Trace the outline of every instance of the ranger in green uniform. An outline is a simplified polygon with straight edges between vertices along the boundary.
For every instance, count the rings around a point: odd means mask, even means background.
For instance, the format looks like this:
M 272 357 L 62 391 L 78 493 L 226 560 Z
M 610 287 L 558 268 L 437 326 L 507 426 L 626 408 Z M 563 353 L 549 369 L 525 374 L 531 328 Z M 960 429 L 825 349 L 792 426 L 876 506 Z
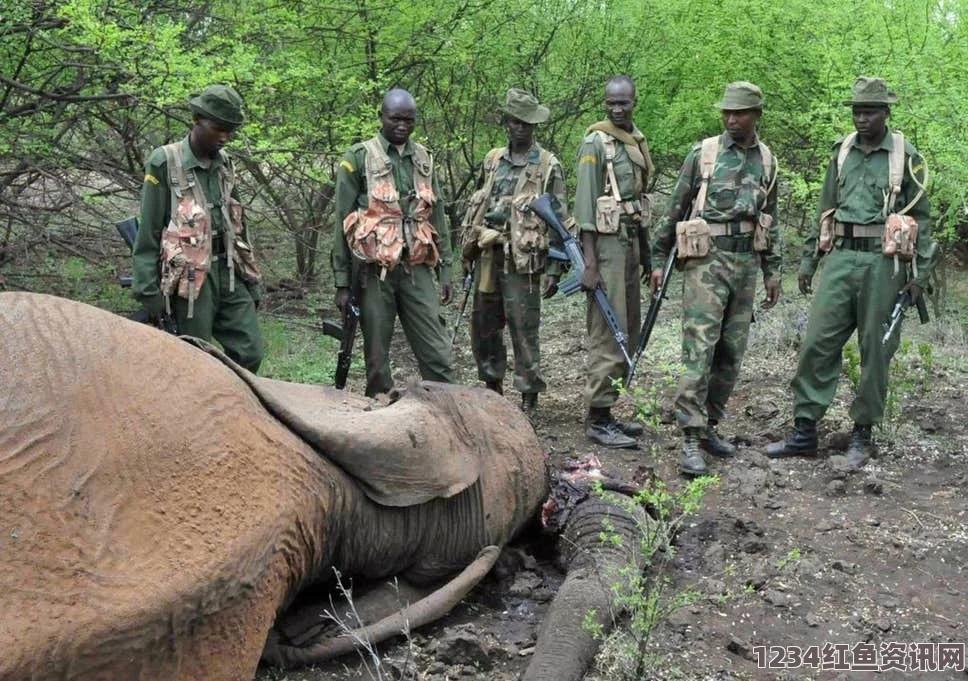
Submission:
M 649 211 L 645 192 L 654 170 L 645 136 L 633 125 L 632 113 L 636 103 L 635 85 L 628 76 L 615 76 L 606 83 L 604 98 L 607 119 L 589 127 L 578 154 L 576 198 L 574 216 L 580 232 L 586 268 L 582 277 L 582 286 L 587 292 L 586 325 L 588 337 L 588 362 L 585 394 L 589 407 L 586 423 L 586 436 L 604 447 L 627 448 L 638 446 L 635 438 L 643 433 L 641 423 L 620 421 L 610 412 L 619 395 L 612 381 L 624 377 L 626 366 L 623 354 L 590 293 L 598 284 L 602 284 L 630 346 L 636 345 L 640 324 L 640 273 L 650 271 L 647 226 Z
M 491 389 L 503 394 L 503 381 L 507 366 L 507 354 L 503 331 L 506 322 L 509 328 L 514 354 L 514 387 L 522 393 L 522 409 L 529 414 L 536 409 L 538 394 L 547 390 L 540 372 L 539 329 L 542 297 L 549 298 L 556 292 L 562 268 L 560 263 L 547 258 L 551 229 L 527 208 L 536 197 L 546 192 L 554 194 L 556 215 L 564 222 L 567 203 L 562 168 L 557 158 L 534 141 L 534 127 L 548 119 L 550 113 L 531 93 L 513 88 L 507 91 L 505 106 L 501 109 L 508 134 L 508 146 L 493 149 L 485 156 L 477 190 L 471 198 L 464 220 L 463 245 L 465 269 L 470 271 L 474 260 L 474 302 L 471 320 L 471 340 L 479 377 Z M 544 289 L 540 289 L 542 272 L 547 274 Z
M 733 457 L 737 448 L 717 435 L 716 424 L 722 420 L 745 353 L 753 311 L 757 269 L 762 271 L 766 293 L 766 307 L 773 307 L 779 296 L 778 230 L 775 224 L 777 168 L 769 148 L 759 140 L 756 129 L 764 105 L 760 88 L 744 81 L 728 84 L 719 107 L 726 132 L 695 145 L 685 159 L 666 214 L 656 230 L 652 261 L 658 265 L 665 263 L 676 239 L 679 243 L 678 259 L 683 271 L 682 359 L 684 367 L 676 399 L 677 416 L 684 440 L 679 466 L 685 475 L 702 475 L 708 471 L 702 451 L 718 457 Z M 660 267 L 650 273 L 653 291 L 661 284 L 663 271 Z
M 175 316 L 180 333 L 210 340 L 214 337 L 224 348 L 227 355 L 250 371 L 257 371 L 263 357 L 263 343 L 256 312 L 260 296 L 260 276 L 248 241 L 231 160 L 223 149 L 243 122 L 242 99 L 234 89 L 223 85 L 212 85 L 188 100 L 195 122 L 187 138 L 154 150 L 148 158 L 141 198 L 140 225 L 133 251 L 133 293 L 151 317 L 158 319 L 166 310 Z
M 338 227 L 335 231 L 332 258 L 338 308 L 342 311 L 350 301 L 353 276 L 361 277 L 360 319 L 364 343 L 368 396 L 389 392 L 393 385 L 389 359 L 390 344 L 397 314 L 419 365 L 420 375 L 427 380 L 454 383 L 449 344 L 439 315 L 440 303 L 448 304 L 451 298 L 451 265 L 450 242 L 431 155 L 425 147 L 409 139 L 415 127 L 416 105 L 410 93 L 396 88 L 385 93 L 381 109 L 381 132 L 366 142 L 355 144 L 342 158 L 337 172 L 336 205 Z M 440 281 L 439 298 L 434 278 L 435 268 Z
M 841 370 L 842 348 L 856 328 L 861 356 L 861 375 L 850 411 L 854 426 L 847 454 L 847 465 L 859 469 L 874 452 L 870 427 L 882 420 L 889 375 L 889 363 L 900 342 L 898 331 L 883 345 L 881 324 L 890 317 L 898 293 L 907 289 L 915 302 L 921 296 L 933 269 L 937 246 L 932 237 L 928 198 L 923 191 L 928 171 L 920 154 L 901 134 L 886 127 L 891 105 L 898 100 L 881 78 L 858 77 L 850 100 L 856 132 L 835 143 L 820 197 L 818 229 L 805 243 L 799 271 L 799 291 L 810 294 L 812 279 L 822 255 L 825 263 L 812 307 L 795 377 L 791 384 L 794 394 L 794 432 L 787 440 L 769 445 L 766 452 L 769 457 L 815 454 L 818 447 L 816 425 L 833 400 Z

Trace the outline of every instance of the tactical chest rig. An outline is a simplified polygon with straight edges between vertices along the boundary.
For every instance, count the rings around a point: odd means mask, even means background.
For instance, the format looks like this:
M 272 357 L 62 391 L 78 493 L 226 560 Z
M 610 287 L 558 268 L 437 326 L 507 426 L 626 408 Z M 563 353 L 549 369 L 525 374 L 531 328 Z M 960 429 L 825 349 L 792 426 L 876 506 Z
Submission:
M 512 257 L 516 272 L 532 274 L 544 270 L 550 240 L 547 226 L 530 210 L 530 204 L 540 195 L 546 192 L 551 178 L 552 168 L 559 162 L 551 152 L 541 149 L 537 163 L 529 162 L 519 174 L 513 191 L 507 231 L 501 226 L 487 224 L 485 216 L 491 207 L 493 189 L 501 159 L 508 147 L 500 147 L 491 150 L 485 157 L 483 165 L 484 183 L 471 197 L 463 226 L 465 240 L 473 239 L 483 248 L 487 246 L 503 245 L 506 263 Z M 487 234 L 490 229 L 498 234 Z
M 365 262 L 379 265 L 381 279 L 402 260 L 406 248 L 406 264 L 413 266 L 424 264 L 432 267 L 438 263 L 439 255 L 436 243 L 437 233 L 430 221 L 436 199 L 432 187 L 432 159 L 425 147 L 415 142 L 412 160 L 414 189 L 410 199 L 410 214 L 405 216 L 400 205 L 400 195 L 395 185 L 391 162 L 377 137 L 375 137 L 364 142 L 365 156 L 365 168 L 368 202 L 366 209 L 358 209 L 348 214 L 343 221 L 343 228 L 349 248 L 356 257 Z
M 162 232 L 161 247 L 161 291 L 165 298 L 166 310 L 170 315 L 170 296 L 174 293 L 188 301 L 187 318 L 193 318 L 194 305 L 211 265 L 212 255 L 211 210 L 216 207 L 204 194 L 193 169 L 185 170 L 182 148 L 183 141 L 163 146 L 167 164 L 171 202 L 169 223 Z M 235 185 L 235 171 L 230 159 L 219 150 L 222 162 L 217 169 L 221 198 L 219 208 L 222 212 L 224 233 L 222 235 L 228 267 L 230 292 L 235 290 L 235 266 L 239 267 L 241 276 L 248 282 L 257 283 L 262 279 L 251 248 L 246 241 L 242 205 L 232 195 Z

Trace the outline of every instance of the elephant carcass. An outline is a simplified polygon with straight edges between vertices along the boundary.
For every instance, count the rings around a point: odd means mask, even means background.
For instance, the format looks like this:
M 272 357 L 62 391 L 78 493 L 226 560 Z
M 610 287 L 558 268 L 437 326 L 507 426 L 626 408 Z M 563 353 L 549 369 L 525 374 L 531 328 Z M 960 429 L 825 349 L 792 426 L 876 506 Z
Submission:
M 546 494 L 544 457 L 533 431 L 518 410 L 487 391 L 423 383 L 387 408 L 329 389 L 271 381 L 235 373 L 216 358 L 170 336 L 92 307 L 48 296 L 2 292 L 0 306 L 0 679 L 251 679 L 273 621 L 303 587 L 329 575 L 332 568 L 370 580 L 398 574 L 417 582 L 436 580 L 467 565 L 485 545 L 503 545 L 531 518 Z

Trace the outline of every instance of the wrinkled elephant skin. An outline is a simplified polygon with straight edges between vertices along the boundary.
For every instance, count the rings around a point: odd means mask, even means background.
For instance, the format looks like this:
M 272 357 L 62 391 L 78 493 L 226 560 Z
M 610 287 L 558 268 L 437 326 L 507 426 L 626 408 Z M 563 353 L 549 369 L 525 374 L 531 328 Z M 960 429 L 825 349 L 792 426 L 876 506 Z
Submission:
M 546 494 L 544 458 L 534 432 L 517 409 L 487 391 L 421 383 L 389 407 L 375 408 L 369 401 L 324 388 L 293 387 L 325 425 L 315 449 L 267 409 L 242 377 L 212 356 L 166 334 L 86 305 L 42 295 L 0 292 L 0 680 L 49 679 L 204 679 L 211 681 L 251 679 L 274 619 L 306 585 L 330 576 L 334 566 L 344 574 L 376 579 L 396 574 L 416 582 L 437 580 L 466 566 L 484 545 L 503 545 L 531 518 Z M 421 451 L 454 457 L 439 487 L 420 488 L 415 479 L 436 477 L 433 462 L 416 472 L 393 468 L 394 451 L 405 449 L 411 458 Z M 331 459 L 329 448 L 363 467 L 390 467 L 383 491 L 369 491 Z M 394 503 L 439 488 L 448 492 L 414 504 Z M 287 383 L 270 382 L 269 390 L 288 391 Z

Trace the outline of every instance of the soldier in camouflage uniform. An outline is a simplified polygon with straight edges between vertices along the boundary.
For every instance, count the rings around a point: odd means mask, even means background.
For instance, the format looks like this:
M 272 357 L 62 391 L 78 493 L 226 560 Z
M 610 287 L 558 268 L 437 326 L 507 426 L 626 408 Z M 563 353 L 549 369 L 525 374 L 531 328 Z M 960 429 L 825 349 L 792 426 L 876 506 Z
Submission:
M 766 307 L 773 307 L 779 296 L 778 230 L 773 221 L 776 209 L 776 165 L 769 150 L 757 137 L 756 125 L 762 113 L 763 99 L 760 89 L 747 81 L 728 84 L 722 100 L 715 105 L 721 109 L 725 133 L 710 139 L 710 167 L 704 169 L 701 160 L 703 144 L 695 145 L 686 158 L 670 200 L 669 210 L 657 227 L 652 252 L 653 263 L 660 265 L 667 260 L 677 234 L 677 223 L 688 220 L 695 203 L 705 203 L 695 218 L 703 218 L 709 227 L 708 255 L 680 260 L 683 273 L 683 373 L 676 398 L 677 419 L 683 432 L 683 447 L 679 467 L 685 475 L 702 475 L 708 471 L 702 451 L 718 457 L 733 457 L 737 448 L 717 435 L 716 426 L 722 419 L 745 353 L 753 311 L 757 269 L 762 270 L 766 292 Z M 650 275 L 653 291 L 661 284 L 663 269 L 654 269 Z M 754 238 L 758 223 L 763 242 L 754 250 Z M 699 200 L 706 173 L 705 200 Z
M 928 199 L 923 190 L 928 173 L 923 159 L 914 146 L 886 126 L 891 104 L 898 100 L 882 79 L 861 77 L 855 82 L 852 99 L 843 104 L 851 106 L 856 133 L 834 144 L 820 198 L 818 228 L 805 242 L 799 272 L 799 288 L 804 295 L 811 292 L 812 279 L 822 255 L 825 263 L 812 307 L 795 377 L 791 384 L 794 394 L 794 433 L 786 440 L 768 445 L 766 452 L 770 457 L 816 454 L 818 445 L 816 425 L 833 400 L 840 374 L 842 348 L 856 327 L 861 357 L 861 376 L 850 412 L 854 425 L 846 459 L 848 466 L 860 469 L 874 452 L 870 427 L 882 420 L 889 375 L 889 363 L 899 344 L 899 330 L 883 345 L 881 323 L 889 318 L 898 293 L 907 289 L 916 303 L 934 268 L 937 246 L 932 236 Z M 885 257 L 885 223 L 900 212 L 916 221 L 917 233 L 910 264 L 899 266 L 894 257 Z M 896 151 L 899 191 L 891 190 L 891 156 Z M 819 225 L 825 221 L 824 238 Z
M 574 215 L 579 230 L 586 267 L 581 280 L 582 288 L 587 291 L 586 326 L 588 337 L 588 358 L 585 394 L 589 407 L 586 423 L 586 436 L 594 442 L 609 448 L 634 448 L 644 429 L 641 423 L 616 419 L 610 412 L 619 395 L 612 382 L 625 376 L 626 366 L 623 354 L 591 294 L 598 284 L 602 284 L 630 346 L 636 345 L 640 324 L 640 272 L 649 272 L 647 223 L 649 214 L 645 192 L 654 170 L 645 137 L 633 124 L 632 113 L 636 103 L 635 85 L 628 76 L 615 76 L 605 85 L 604 102 L 607 118 L 589 127 L 578 154 L 576 197 Z
M 450 241 L 432 159 L 425 147 L 409 140 L 415 126 L 416 104 L 410 93 L 396 88 L 386 93 L 381 108 L 381 131 L 367 142 L 355 144 L 343 157 L 338 168 L 335 200 L 338 225 L 334 232 L 332 263 L 336 288 L 336 305 L 342 312 L 349 303 L 354 272 L 361 278 L 360 322 L 363 336 L 367 379 L 366 396 L 389 392 L 393 385 L 389 359 L 390 344 L 397 314 L 415 355 L 422 379 L 454 383 L 450 346 L 440 316 L 440 304 L 447 305 L 452 297 Z M 358 247 L 395 245 L 395 252 L 375 252 L 373 261 L 363 262 L 351 250 L 348 240 L 364 228 L 373 228 L 366 243 L 354 242 Z M 380 173 L 381 184 L 369 188 L 367 178 L 371 172 Z M 435 270 L 440 283 L 439 298 L 435 281 Z M 424 243 L 417 236 L 422 234 L 428 237 Z
M 247 237 L 230 157 L 222 149 L 244 121 L 241 96 L 233 89 L 224 85 L 212 85 L 188 100 L 195 119 L 189 135 L 179 142 L 154 149 L 148 159 L 141 197 L 140 224 L 134 246 L 132 292 L 152 319 L 160 319 L 167 306 L 176 320 L 179 333 L 208 340 L 217 339 L 229 357 L 251 371 L 257 372 L 263 356 L 263 343 L 256 310 L 261 297 L 260 278 Z
M 538 195 L 548 192 L 554 194 L 556 215 L 564 222 L 567 203 L 562 168 L 556 157 L 534 141 L 534 127 L 548 119 L 550 111 L 528 92 L 513 88 L 507 91 L 505 106 L 501 109 L 508 134 L 508 146 L 493 149 L 485 156 L 477 191 L 472 197 L 464 220 L 463 247 L 465 270 L 474 272 L 474 302 L 470 324 L 472 346 L 480 377 L 488 388 L 502 394 L 507 362 L 507 353 L 503 333 L 506 322 L 509 328 L 514 354 L 514 387 L 522 393 L 522 409 L 530 415 L 536 409 L 538 394 L 547 390 L 540 372 L 539 329 L 542 298 L 550 298 L 557 290 L 562 264 L 547 258 L 550 228 L 526 208 Z M 540 288 L 542 271 L 546 276 L 544 290 Z

